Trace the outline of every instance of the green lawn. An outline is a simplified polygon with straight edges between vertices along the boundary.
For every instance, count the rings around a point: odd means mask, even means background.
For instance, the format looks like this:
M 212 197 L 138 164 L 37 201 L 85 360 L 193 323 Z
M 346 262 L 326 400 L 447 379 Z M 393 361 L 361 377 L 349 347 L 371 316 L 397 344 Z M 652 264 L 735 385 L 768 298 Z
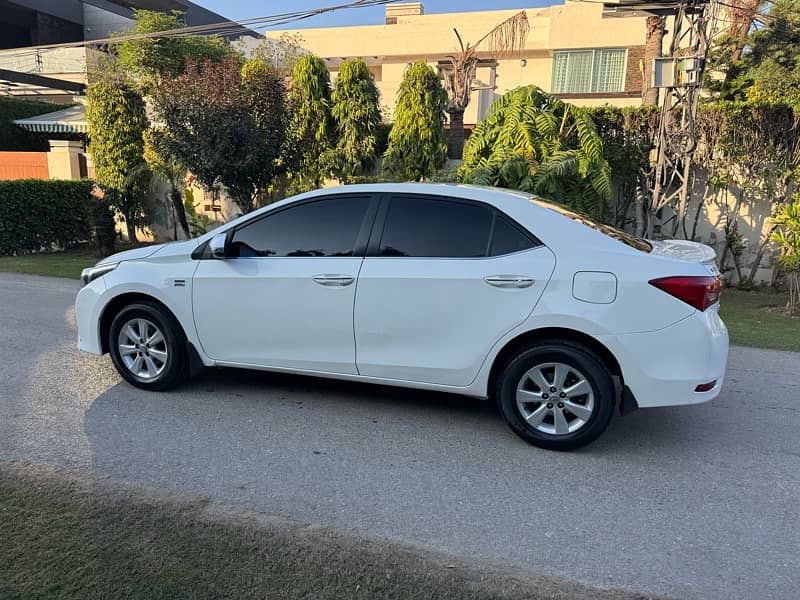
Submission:
M 787 303 L 787 295 L 753 291 L 749 292 L 732 289 L 725 289 L 722 294 L 721 307 L 721 315 L 728 328 L 732 344 L 800 352 L 800 317 L 788 317 L 781 310 Z
M 800 352 L 800 317 L 787 317 L 779 311 L 786 303 L 786 295 L 761 292 L 746 292 L 733 289 L 725 289 L 722 296 L 721 314 L 728 327 L 732 344 L 795 351 Z M 89 250 L 76 250 L 72 251 L 47 253 L 15 257 L 0 257 L 0 271 L 4 271 L 71 278 L 77 279 L 82 269 L 97 263 L 97 259 Z
M 74 250 L 17 256 L 0 256 L 0 271 L 30 274 L 78 279 L 83 268 L 94 265 L 99 259 L 90 251 L 81 249 L 82 250 Z
M 180 498 L 161 492 L 156 494 L 73 475 L 68 477 L 28 463 L 0 461 L 0 597 L 5 600 L 62 599 L 209 599 L 216 598 L 255 599 L 442 600 L 517 599 L 628 600 L 653 598 L 627 592 L 589 589 L 579 585 L 544 577 L 516 577 L 474 562 L 467 563 L 386 543 L 367 541 L 351 535 L 240 511 L 195 498 Z

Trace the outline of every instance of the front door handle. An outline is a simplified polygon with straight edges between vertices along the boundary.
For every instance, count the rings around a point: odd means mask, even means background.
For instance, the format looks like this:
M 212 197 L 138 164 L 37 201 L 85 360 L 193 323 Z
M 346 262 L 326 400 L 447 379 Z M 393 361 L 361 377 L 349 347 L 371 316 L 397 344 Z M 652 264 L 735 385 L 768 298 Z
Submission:
M 324 286 L 335 287 L 344 287 L 354 283 L 354 277 L 340 274 L 320 274 L 312 277 L 314 282 Z
M 526 288 L 531 286 L 535 281 L 534 279 L 526 276 L 518 275 L 495 275 L 491 276 L 485 277 L 484 281 L 490 285 L 501 288 Z

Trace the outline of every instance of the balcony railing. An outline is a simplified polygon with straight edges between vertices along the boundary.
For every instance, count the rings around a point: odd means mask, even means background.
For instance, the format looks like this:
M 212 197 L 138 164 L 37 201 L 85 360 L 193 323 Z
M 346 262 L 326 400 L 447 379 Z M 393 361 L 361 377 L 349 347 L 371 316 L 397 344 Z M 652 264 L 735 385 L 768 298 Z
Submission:
M 87 49 L 82 47 L 76 48 L 52 48 L 48 49 L 22 48 L 7 50 L 0 50 L 0 69 L 6 69 L 25 73 L 44 74 L 87 74 Z

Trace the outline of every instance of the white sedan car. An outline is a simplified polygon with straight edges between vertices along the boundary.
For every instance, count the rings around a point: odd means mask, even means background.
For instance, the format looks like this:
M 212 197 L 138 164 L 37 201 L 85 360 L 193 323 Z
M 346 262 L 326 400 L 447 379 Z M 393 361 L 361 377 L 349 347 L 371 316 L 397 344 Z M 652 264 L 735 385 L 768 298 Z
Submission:
M 457 393 L 496 400 L 511 429 L 529 443 L 550 449 L 569 450 L 591 442 L 606 429 L 617 405 L 623 414 L 636 408 L 695 404 L 718 396 L 725 372 L 729 337 L 718 313 L 720 282 L 712 248 L 687 241 L 655 242 L 641 240 L 526 194 L 497 189 L 439 184 L 378 184 L 345 186 L 306 193 L 257 210 L 194 240 L 140 248 L 110 256 L 84 272 L 76 304 L 79 349 L 96 354 L 109 353 L 123 379 L 148 391 L 172 388 L 205 365 L 269 370 Z

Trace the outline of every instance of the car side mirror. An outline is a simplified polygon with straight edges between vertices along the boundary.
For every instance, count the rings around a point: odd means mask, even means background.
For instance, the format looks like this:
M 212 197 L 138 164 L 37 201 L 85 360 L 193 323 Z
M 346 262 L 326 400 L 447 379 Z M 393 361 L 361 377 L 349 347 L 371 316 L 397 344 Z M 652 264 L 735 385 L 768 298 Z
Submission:
M 209 247 L 211 256 L 216 259 L 226 259 L 226 251 L 227 233 L 221 233 L 212 237 L 209 243 Z

